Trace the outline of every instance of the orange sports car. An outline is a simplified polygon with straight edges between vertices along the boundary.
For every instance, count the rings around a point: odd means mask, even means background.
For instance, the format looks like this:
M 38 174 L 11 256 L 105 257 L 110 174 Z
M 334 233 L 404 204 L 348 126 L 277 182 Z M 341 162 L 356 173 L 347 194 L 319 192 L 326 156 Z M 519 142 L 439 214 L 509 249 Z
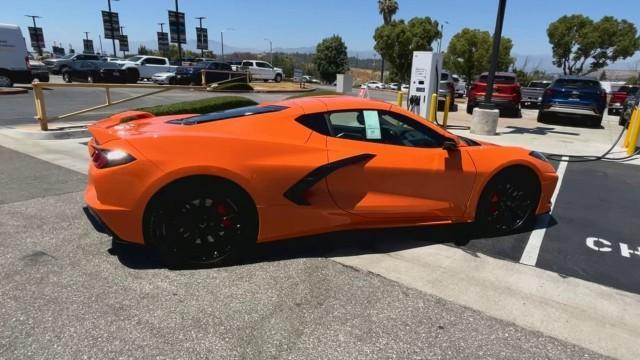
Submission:
M 90 127 L 93 137 L 88 146 L 91 158 L 88 186 L 85 193 L 86 211 L 95 226 L 118 239 L 151 246 L 169 263 L 187 265 L 209 265 L 228 264 L 249 249 L 252 244 L 345 229 L 474 222 L 487 232 L 506 233 L 529 227 L 536 215 L 549 212 L 557 178 L 555 171 L 542 154 L 517 147 L 502 147 L 454 135 L 412 113 L 388 103 L 343 96 L 302 98 L 199 115 L 154 116 L 148 113 L 131 111 L 115 115 Z

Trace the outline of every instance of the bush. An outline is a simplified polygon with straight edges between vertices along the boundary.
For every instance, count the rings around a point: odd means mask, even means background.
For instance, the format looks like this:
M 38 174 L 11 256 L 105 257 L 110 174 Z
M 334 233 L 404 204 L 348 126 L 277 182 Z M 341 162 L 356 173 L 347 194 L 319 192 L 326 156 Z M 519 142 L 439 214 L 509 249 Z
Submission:
M 335 91 L 327 90 L 319 90 L 317 89 L 313 91 L 305 92 L 287 97 L 287 99 L 291 99 L 310 96 L 317 96 L 336 95 L 343 95 Z
M 138 109 L 138 110 L 152 113 L 156 116 L 186 114 L 201 114 L 224 110 L 246 106 L 257 105 L 257 103 L 250 99 L 238 96 L 222 96 L 203 99 L 149 107 Z
M 214 87 L 208 89 L 211 91 L 254 91 L 253 87 L 249 84 L 245 83 L 227 83 Z

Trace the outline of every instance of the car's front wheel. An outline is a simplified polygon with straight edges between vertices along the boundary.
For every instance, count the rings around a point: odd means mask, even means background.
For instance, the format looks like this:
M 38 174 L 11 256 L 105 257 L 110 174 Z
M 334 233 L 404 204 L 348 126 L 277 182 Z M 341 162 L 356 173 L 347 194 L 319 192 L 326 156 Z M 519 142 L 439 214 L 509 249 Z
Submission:
M 62 73 L 62 78 L 65 83 L 70 83 L 72 82 L 70 74 L 68 71 L 66 71 Z
M 282 81 L 282 75 L 280 74 L 276 74 L 275 79 L 274 79 L 276 83 L 278 83 Z
M 476 222 L 481 232 L 493 235 L 503 235 L 530 227 L 533 223 L 540 196 L 540 186 L 535 174 L 529 169 L 522 167 L 507 169 L 495 176 L 486 186 L 479 199 L 476 217 Z
M 167 265 L 174 267 L 198 267 L 221 266 L 235 263 L 241 255 L 245 254 L 256 241 L 258 228 L 258 219 L 256 207 L 251 198 L 239 187 L 227 181 L 196 177 L 170 186 L 155 197 L 149 204 L 145 217 L 145 241 L 153 247 Z

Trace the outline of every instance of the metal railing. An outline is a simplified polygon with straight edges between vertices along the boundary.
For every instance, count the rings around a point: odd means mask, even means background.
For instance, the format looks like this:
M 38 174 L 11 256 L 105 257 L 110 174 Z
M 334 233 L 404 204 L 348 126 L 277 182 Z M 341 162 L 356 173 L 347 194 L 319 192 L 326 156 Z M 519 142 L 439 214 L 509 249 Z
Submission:
M 206 86 L 161 85 L 143 84 L 129 84 L 85 83 L 42 83 L 37 81 L 32 83 L 35 103 L 36 117 L 40 125 L 41 130 L 47 131 L 49 121 L 54 121 L 89 112 L 104 108 L 110 106 L 119 104 L 172 90 L 181 89 L 193 89 L 204 90 Z M 47 115 L 45 98 L 43 88 L 101 88 L 105 89 L 105 93 L 106 103 L 65 114 L 52 117 Z M 114 101 L 111 97 L 111 89 L 122 89 L 149 89 L 156 90 L 147 93 L 141 94 Z
M 203 69 L 205 70 L 201 70 L 201 82 L 204 86 L 217 85 L 234 82 L 240 82 L 240 80 L 245 80 L 241 82 L 248 83 L 251 81 L 251 75 L 249 71 L 245 71 L 241 72 L 237 71 L 213 70 Z M 226 74 L 228 75 L 227 79 L 220 80 L 215 82 L 207 83 L 206 80 L 206 74 L 209 73 Z

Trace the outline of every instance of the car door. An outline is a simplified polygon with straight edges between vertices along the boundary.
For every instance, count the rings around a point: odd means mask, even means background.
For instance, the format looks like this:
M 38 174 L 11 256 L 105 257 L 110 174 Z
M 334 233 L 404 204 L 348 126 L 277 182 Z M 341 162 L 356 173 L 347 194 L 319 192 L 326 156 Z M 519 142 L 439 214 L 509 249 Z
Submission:
M 260 76 L 260 78 L 264 80 L 264 79 L 268 80 L 273 78 L 272 74 L 273 70 L 270 65 L 264 62 L 256 62 Z
M 454 219 L 464 215 L 476 176 L 476 170 L 471 158 L 463 148 L 446 151 L 442 146 L 446 138 L 443 134 L 405 115 L 383 110 L 351 110 L 330 113 L 326 115 L 331 131 L 331 136 L 327 138 L 328 161 L 342 164 L 351 161 L 348 166 L 342 166 L 327 177 L 328 189 L 337 206 L 346 211 L 366 217 L 404 218 L 418 218 L 428 222 Z

